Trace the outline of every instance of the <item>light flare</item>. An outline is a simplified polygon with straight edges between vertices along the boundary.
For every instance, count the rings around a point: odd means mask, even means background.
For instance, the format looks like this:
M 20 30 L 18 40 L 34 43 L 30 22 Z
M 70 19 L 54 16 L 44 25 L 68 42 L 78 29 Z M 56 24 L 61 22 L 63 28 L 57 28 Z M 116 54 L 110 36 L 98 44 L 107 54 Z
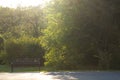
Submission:
M 47 2 L 48 3 L 50 0 L 0 0 L 0 6 L 7 7 L 15 8 L 19 6 L 23 7 L 36 6 L 40 5 L 41 6 L 45 6 Z

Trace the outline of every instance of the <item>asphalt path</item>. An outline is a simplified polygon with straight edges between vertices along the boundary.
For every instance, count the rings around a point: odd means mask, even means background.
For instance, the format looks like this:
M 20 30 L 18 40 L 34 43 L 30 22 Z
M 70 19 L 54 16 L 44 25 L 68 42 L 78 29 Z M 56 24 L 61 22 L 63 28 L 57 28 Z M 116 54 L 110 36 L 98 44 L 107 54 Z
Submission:
M 32 73 L 34 72 L 28 72 L 30 73 L 26 72 L 23 73 L 21 72 L 17 73 L 0 73 L 0 80 L 120 80 L 120 72 L 36 72 Z

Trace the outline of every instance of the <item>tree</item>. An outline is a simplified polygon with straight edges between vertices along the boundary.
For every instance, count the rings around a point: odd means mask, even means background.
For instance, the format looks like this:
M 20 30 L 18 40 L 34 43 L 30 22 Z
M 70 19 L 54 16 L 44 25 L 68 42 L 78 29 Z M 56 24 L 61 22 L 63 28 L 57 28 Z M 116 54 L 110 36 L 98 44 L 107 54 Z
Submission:
M 4 63 L 3 62 L 4 50 L 4 40 L 0 35 L 0 64 Z
M 24 8 L 18 7 L 17 9 L 5 8 L 1 8 L 0 11 L 0 32 L 4 37 L 4 38 L 8 39 L 12 37 L 17 38 L 18 38 L 24 35 L 28 35 L 29 36 L 38 38 L 38 37 L 42 35 L 42 31 L 45 27 L 46 26 L 45 21 L 45 17 L 44 19 L 45 15 L 43 13 L 43 9 L 42 11 L 41 7 L 37 6 L 39 7 L 32 7 Z
M 44 54 L 44 50 L 40 44 L 39 43 L 39 37 L 42 36 L 42 31 L 45 27 L 46 25 L 44 24 L 45 20 L 42 8 L 38 6 L 39 7 L 26 7 L 28 8 L 19 7 L 15 9 L 11 8 L 7 8 L 1 7 L 0 10 L 0 35 L 2 35 L 5 40 L 5 46 L 4 55 L 3 52 L 0 54 L 0 59 L 2 59 L 7 63 L 6 61 L 10 61 L 11 59 L 12 58 L 24 56 L 27 57 L 37 57 L 41 58 L 41 65 L 43 65 L 44 60 L 43 58 Z M 1 54 L 5 57 L 6 58 L 1 58 Z M 2 42 L 2 38 L 0 38 L 1 43 Z M 2 50 L 3 47 L 0 46 Z M 2 43 L 1 44 L 2 46 Z
M 3 50 L 4 50 L 4 40 L 1 36 L 0 38 L 0 51 Z
M 32 36 L 37 38 L 41 36 L 42 34 L 42 30 L 46 27 L 45 20 L 46 22 L 45 18 L 45 14 L 44 16 L 43 11 L 40 6 L 36 7 L 28 7 L 30 8 L 25 10 L 25 15 L 24 13 L 25 16 L 24 21 L 24 25 L 27 27 L 23 27 L 26 33 L 26 30 L 28 34 Z
M 80 68 L 83 64 L 83 66 L 88 65 L 93 65 L 101 67 L 103 69 L 109 69 L 110 67 L 110 63 L 112 59 L 112 54 L 113 56 L 114 52 L 117 52 L 119 48 L 119 36 L 120 38 L 119 31 L 119 25 L 116 15 L 117 14 L 119 14 L 119 7 L 120 6 L 116 5 L 117 1 L 107 1 L 101 0 L 103 1 L 95 0 L 90 1 L 86 0 L 60 0 L 53 0 L 55 1 L 51 2 L 52 6 L 49 6 L 48 12 L 50 12 L 47 17 L 48 17 L 48 26 L 46 30 L 44 31 L 45 35 L 43 38 L 43 45 L 46 47 L 47 51 L 46 55 L 47 63 L 47 64 L 51 64 L 53 66 L 58 66 L 59 69 L 61 66 L 59 67 L 59 63 L 65 64 L 62 67 L 69 69 L 75 69 L 71 66 L 76 66 L 76 68 Z M 54 63 L 55 60 L 53 59 L 58 59 L 57 62 Z M 88 59 L 89 57 L 89 61 Z

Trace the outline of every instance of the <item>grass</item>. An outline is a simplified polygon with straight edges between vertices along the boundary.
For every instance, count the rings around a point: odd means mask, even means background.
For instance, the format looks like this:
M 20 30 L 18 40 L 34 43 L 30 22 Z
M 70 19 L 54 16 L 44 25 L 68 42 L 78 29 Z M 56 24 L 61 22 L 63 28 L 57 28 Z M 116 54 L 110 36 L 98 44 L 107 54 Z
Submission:
M 37 67 L 16 67 L 18 68 L 14 68 L 14 72 L 39 72 L 39 68 Z M 0 72 L 11 72 L 11 67 L 8 65 L 0 65 Z
M 51 68 L 45 67 L 40 67 L 40 71 L 39 70 L 39 68 L 37 67 L 16 67 L 18 68 L 14 68 L 14 72 L 49 72 L 54 71 L 60 71 L 55 69 Z M 11 72 L 11 66 L 7 65 L 0 65 L 0 72 Z
M 39 68 L 37 67 L 16 67 L 18 68 L 14 68 L 14 72 L 39 72 Z M 0 72 L 11 72 L 11 66 L 7 65 L 0 65 Z M 44 67 L 40 67 L 40 72 L 44 72 L 55 71 L 59 71 L 52 68 Z
M 57 70 L 52 68 L 46 67 L 40 67 L 40 71 L 39 70 L 39 68 L 37 67 L 17 67 L 19 68 L 14 68 L 14 72 L 49 72 L 53 71 L 51 72 L 57 72 L 70 71 L 74 71 L 72 72 L 76 71 L 74 72 L 85 71 L 120 71 L 120 70 L 101 70 L 93 69 L 95 70 L 91 69 L 87 69 L 89 70 L 84 69 L 76 70 Z M 0 65 L 0 72 L 11 72 L 11 67 L 8 65 Z
M 40 67 L 40 71 L 39 70 L 39 68 L 37 67 L 16 67 L 18 68 L 14 68 L 14 72 L 51 72 L 52 70 L 52 72 L 56 72 L 69 71 L 67 70 L 57 70 L 53 68 L 45 67 Z M 0 65 L 0 72 L 11 72 L 11 66 L 7 65 Z
M 7 65 L 0 65 L 0 72 L 10 72 L 10 67 Z

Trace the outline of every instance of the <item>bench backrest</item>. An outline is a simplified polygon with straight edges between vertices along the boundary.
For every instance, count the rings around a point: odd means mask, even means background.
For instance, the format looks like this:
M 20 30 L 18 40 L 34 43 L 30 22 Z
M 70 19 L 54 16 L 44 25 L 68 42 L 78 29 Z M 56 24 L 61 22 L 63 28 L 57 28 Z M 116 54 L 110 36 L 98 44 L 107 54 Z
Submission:
M 40 58 L 16 58 L 12 60 L 11 63 L 11 72 L 13 72 L 15 67 L 27 67 L 28 66 L 39 67 L 39 71 L 40 69 Z
M 40 58 L 17 58 L 13 60 L 12 59 L 12 63 L 40 63 Z

